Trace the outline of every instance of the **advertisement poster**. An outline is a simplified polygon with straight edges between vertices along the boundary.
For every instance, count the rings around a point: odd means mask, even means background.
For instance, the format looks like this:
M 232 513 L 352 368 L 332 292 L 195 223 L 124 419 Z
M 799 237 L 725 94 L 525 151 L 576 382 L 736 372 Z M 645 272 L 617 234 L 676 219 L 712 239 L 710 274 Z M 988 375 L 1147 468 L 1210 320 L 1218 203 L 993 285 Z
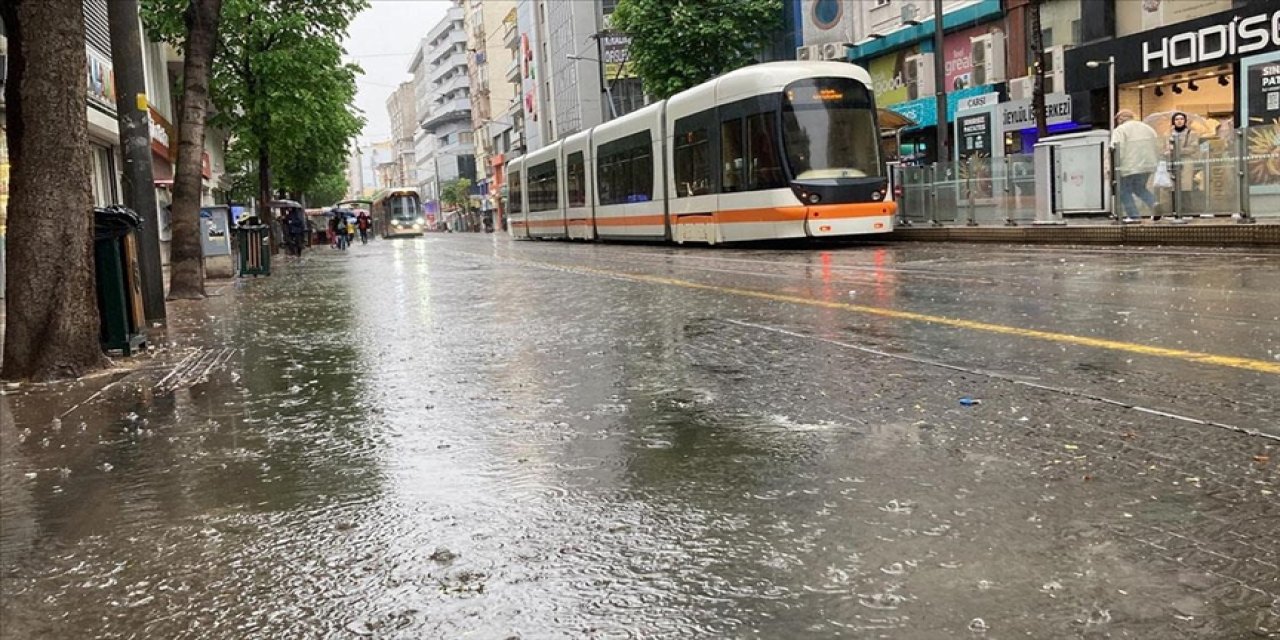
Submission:
M 973 190 L 973 197 L 980 199 L 992 197 L 991 167 L 993 130 L 992 125 L 992 112 L 985 112 L 957 117 L 956 126 L 958 132 L 957 153 L 960 161 L 959 172 Z
M 1248 168 L 1250 185 L 1275 187 L 1280 186 L 1280 53 L 1271 53 L 1242 60 L 1241 66 L 1245 81 L 1241 89 L 1243 120 L 1247 126 L 1246 141 L 1249 159 Z
M 882 107 L 904 102 L 909 99 L 908 91 L 904 79 L 905 75 L 904 71 L 906 58 L 918 52 L 918 47 L 913 46 L 869 61 L 868 70 L 871 76 L 877 104 Z
M 989 32 L 990 28 L 986 25 L 982 25 L 946 35 L 944 39 L 945 81 L 947 92 L 961 90 L 973 86 L 973 63 L 971 38 L 983 35 Z

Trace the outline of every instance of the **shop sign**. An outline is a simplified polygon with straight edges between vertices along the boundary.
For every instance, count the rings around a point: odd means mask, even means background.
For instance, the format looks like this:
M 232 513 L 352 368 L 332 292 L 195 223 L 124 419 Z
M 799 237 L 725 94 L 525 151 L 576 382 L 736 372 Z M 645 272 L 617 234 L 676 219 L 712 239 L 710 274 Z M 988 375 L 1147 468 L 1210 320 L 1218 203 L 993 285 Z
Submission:
M 176 147 L 171 142 L 177 139 L 176 131 L 173 126 L 166 118 L 153 108 L 149 108 L 149 126 L 151 141 L 151 147 L 154 154 L 172 162 L 176 159 Z
M 1124 83 L 1155 78 L 1171 73 L 1235 61 L 1250 55 L 1280 50 L 1280 0 L 1252 0 L 1246 4 L 1230 10 L 1104 42 L 1067 49 L 1065 63 L 1066 85 L 1071 92 L 1106 88 L 1108 84 L 1107 70 L 1104 64 L 1090 70 L 1085 62 L 1114 56 L 1116 81 Z
M 91 47 L 86 47 L 87 55 L 87 65 L 88 95 L 90 100 L 106 108 L 114 114 L 116 108 L 116 95 L 114 83 L 114 73 L 111 60 Z
M 1028 99 L 1005 102 L 1000 105 L 999 115 L 1002 127 L 1006 131 L 1015 131 L 1035 127 L 1036 125 L 1032 101 Z M 1045 106 L 1048 125 L 1064 124 L 1072 122 L 1072 112 L 1070 96 L 1066 94 L 1054 93 L 1045 96 Z
M 917 122 L 916 126 L 906 129 L 906 131 L 913 131 L 925 127 L 934 126 L 937 122 L 936 98 L 931 96 L 896 104 L 886 107 Z M 957 105 L 965 99 L 989 93 L 993 88 L 992 84 L 965 89 L 947 94 L 947 119 L 950 123 L 954 118 L 957 111 Z
M 1197 29 L 1186 29 L 1173 34 L 1141 42 L 1142 68 L 1143 74 L 1161 74 L 1183 67 L 1195 67 L 1229 56 L 1233 58 L 1273 47 L 1280 47 L 1280 10 L 1272 12 L 1262 12 L 1236 17 L 1229 22 L 1208 25 Z
M 993 124 L 991 111 L 987 110 L 979 113 L 957 117 L 956 126 L 958 133 L 956 147 L 956 153 L 962 164 L 959 169 L 963 177 L 968 178 L 967 182 L 974 198 L 984 199 L 992 196 L 993 183 L 990 179 L 990 159 L 992 155 Z
M 600 44 L 606 82 L 611 82 L 618 79 L 635 77 L 634 71 L 629 62 L 630 37 L 619 33 L 611 33 L 600 36 Z
M 983 107 L 995 104 L 999 102 L 999 95 L 996 91 L 963 99 L 958 102 L 956 109 L 958 113 Z

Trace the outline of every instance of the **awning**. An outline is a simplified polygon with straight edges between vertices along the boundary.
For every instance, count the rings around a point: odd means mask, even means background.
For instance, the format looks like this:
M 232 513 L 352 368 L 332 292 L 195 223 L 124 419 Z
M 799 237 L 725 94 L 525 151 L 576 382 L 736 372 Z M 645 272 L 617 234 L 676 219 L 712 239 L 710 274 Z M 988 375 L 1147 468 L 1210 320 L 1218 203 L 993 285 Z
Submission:
M 879 126 L 882 133 L 893 133 L 900 129 L 907 127 L 915 126 L 916 122 L 912 119 L 904 115 L 889 109 L 882 108 L 877 110 Z

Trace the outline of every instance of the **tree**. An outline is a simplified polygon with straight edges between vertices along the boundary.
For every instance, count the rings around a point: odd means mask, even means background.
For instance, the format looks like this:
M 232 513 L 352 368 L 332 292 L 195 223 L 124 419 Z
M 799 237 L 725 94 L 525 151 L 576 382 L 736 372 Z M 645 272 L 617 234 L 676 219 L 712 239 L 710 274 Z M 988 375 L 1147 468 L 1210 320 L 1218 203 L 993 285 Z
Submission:
M 218 56 L 213 67 L 212 96 L 218 111 L 211 122 L 230 131 L 233 139 L 228 155 L 228 168 L 235 179 L 247 168 L 256 171 L 256 194 L 262 212 L 278 190 L 299 196 L 312 188 L 324 175 L 341 170 L 349 143 L 364 123 L 351 109 L 358 66 L 343 63 L 340 43 L 352 18 L 367 5 L 366 0 L 223 0 Z M 148 28 L 173 43 L 181 37 L 174 25 L 175 5 L 188 0 L 145 0 L 150 6 Z
M 6 325 L 2 377 L 12 380 L 45 380 L 79 376 L 106 363 L 101 350 L 94 275 L 90 151 L 86 114 L 87 104 L 86 56 L 82 0 L 0 0 L 0 12 L 8 39 L 8 76 L 6 86 L 6 132 L 11 164 L 7 251 Z
M 179 116 L 179 137 L 172 208 L 172 237 L 170 255 L 171 270 L 169 299 L 199 299 L 204 297 L 204 268 L 199 217 L 202 191 L 202 168 L 207 110 L 209 105 L 211 68 L 215 54 L 222 0 L 190 0 L 183 14 L 186 31 L 183 71 L 183 86 Z
M 1043 36 L 1041 25 L 1041 0 L 1030 0 L 1029 8 L 1029 30 L 1031 37 L 1031 48 L 1033 79 L 1032 109 L 1035 118 L 1038 140 L 1048 136 L 1046 107 L 1045 100 L 1045 74 Z
M 460 211 L 460 219 L 465 222 L 469 213 L 471 182 L 468 178 L 459 178 L 443 185 L 441 189 L 440 200 L 442 204 L 456 208 Z
M 752 63 L 756 51 L 782 23 L 783 0 L 620 0 L 611 18 L 613 26 L 630 36 L 630 64 L 641 79 L 646 93 L 662 99 L 729 71 Z
M 344 199 L 347 188 L 346 175 L 341 171 L 326 174 L 318 178 L 312 187 L 304 191 L 306 202 L 311 206 L 330 206 Z

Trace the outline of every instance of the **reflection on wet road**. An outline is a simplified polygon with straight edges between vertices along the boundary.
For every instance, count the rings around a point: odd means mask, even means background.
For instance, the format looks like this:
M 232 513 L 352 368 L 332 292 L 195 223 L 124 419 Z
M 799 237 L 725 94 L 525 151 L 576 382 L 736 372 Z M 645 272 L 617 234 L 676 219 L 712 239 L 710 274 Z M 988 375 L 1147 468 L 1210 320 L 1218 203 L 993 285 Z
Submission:
M 230 285 L 221 297 L 177 309 L 170 358 L 130 373 L 77 386 L 12 391 L 0 399 L 1 635 L 6 638 L 137 637 L 623 638 L 1268 637 L 1280 633 L 1280 550 L 1276 545 L 1280 377 L 1268 367 L 1280 363 L 1280 256 L 1246 253 L 1138 252 L 971 246 L 874 245 L 708 249 L 511 242 L 504 238 L 450 235 L 359 246 L 344 256 L 317 250 L 269 278 Z

